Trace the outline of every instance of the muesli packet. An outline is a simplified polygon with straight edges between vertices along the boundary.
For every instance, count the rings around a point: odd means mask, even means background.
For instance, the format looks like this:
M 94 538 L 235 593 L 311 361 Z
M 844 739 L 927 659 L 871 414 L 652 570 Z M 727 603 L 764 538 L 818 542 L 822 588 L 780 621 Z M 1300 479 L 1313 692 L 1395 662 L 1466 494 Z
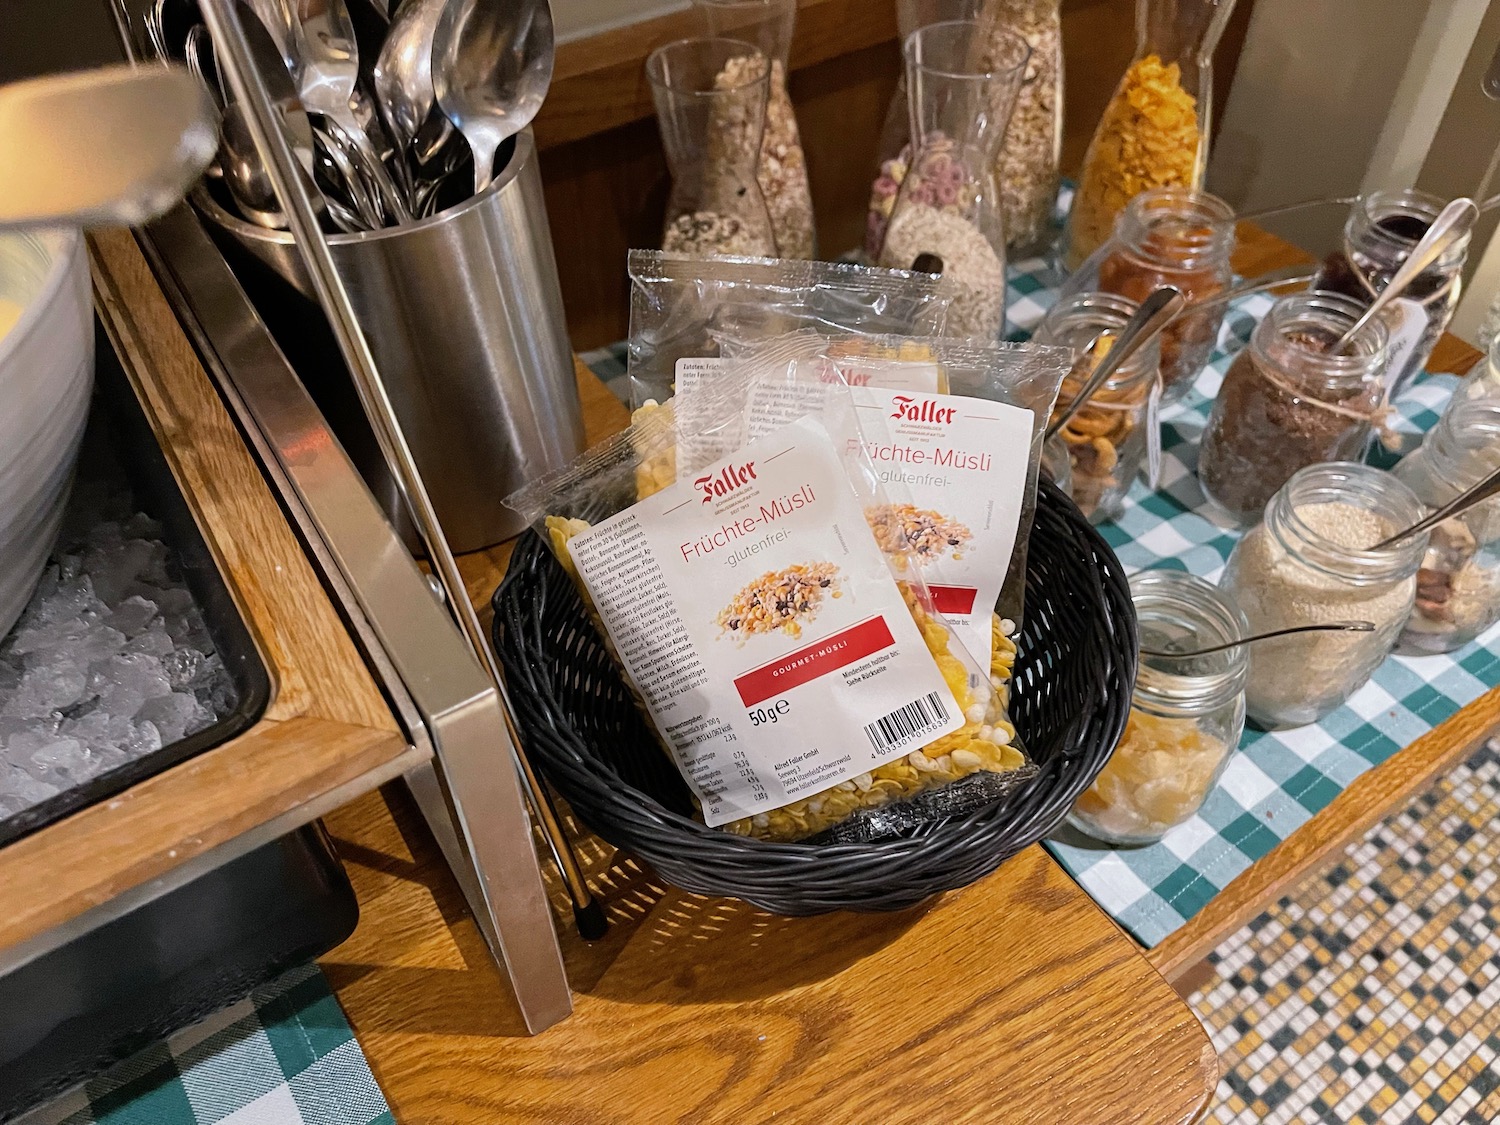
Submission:
M 733 391 L 710 386 L 723 376 L 726 388 L 747 388 L 763 384 L 766 378 L 785 379 L 794 367 L 815 372 L 819 363 L 837 368 L 837 377 L 857 388 L 863 386 L 907 392 L 920 411 L 925 386 L 958 398 L 980 399 L 1029 411 L 1031 423 L 1013 542 L 995 610 L 998 617 L 1019 628 L 1024 608 L 1027 547 L 1034 515 L 1043 438 L 1060 386 L 1077 358 L 1072 349 L 1041 344 L 982 344 L 943 338 L 861 336 L 856 339 L 801 330 L 774 338 L 745 338 L 722 332 L 718 338 L 722 358 L 717 367 L 686 380 L 678 409 L 687 417 L 697 413 L 692 396 L 703 390 L 714 400 Z M 883 487 L 896 504 L 913 504 L 919 512 L 933 508 L 912 493 L 932 494 L 919 483 L 924 474 L 892 462 L 878 467 Z M 864 410 L 860 422 L 867 443 L 890 446 L 896 421 Z
M 646 250 L 631 250 L 628 257 L 631 299 L 627 370 L 632 410 L 673 396 L 678 360 L 718 356 L 714 332 L 727 331 L 746 338 L 779 335 L 801 328 L 887 335 L 940 336 L 957 289 L 938 275 L 827 262 L 719 256 L 689 259 Z
M 804 418 L 701 468 L 692 480 L 670 481 L 678 437 L 673 403 L 641 411 L 629 429 L 586 454 L 578 463 L 508 499 L 547 539 L 560 560 L 580 584 L 631 684 L 712 824 L 768 840 L 864 840 L 990 800 L 1034 774 L 1007 728 L 979 737 L 990 700 L 969 687 L 974 664 L 932 605 L 916 567 L 901 567 L 876 544 L 863 512 L 881 497 L 859 492 L 877 479 L 869 467 L 849 473 L 863 451 L 836 448 L 820 418 Z M 821 464 L 817 510 L 811 500 L 797 537 L 782 536 L 792 520 L 760 522 L 729 537 L 728 516 L 753 516 L 780 498 L 789 518 L 796 490 L 753 496 L 760 508 L 724 508 L 739 487 L 781 486 L 774 468 L 791 437 L 806 465 Z M 623 561 L 651 576 L 645 588 L 621 598 L 618 577 L 605 573 Z M 684 538 L 676 521 L 705 504 L 719 521 L 696 538 Z M 836 719 L 844 715 L 842 732 L 814 728 L 812 742 L 791 737 L 795 718 Z M 777 695 L 777 680 L 791 668 L 815 667 L 831 653 L 826 671 Z M 694 568 L 707 543 L 709 555 L 733 542 L 742 553 L 734 566 Z M 831 675 L 836 692 L 810 697 L 807 690 Z M 714 608 L 715 634 L 705 636 L 706 608 Z M 742 759 L 734 743 L 759 752 Z M 663 670 L 679 679 L 663 686 Z M 878 618 L 875 640 L 865 630 Z M 852 700 L 858 722 L 847 722 Z

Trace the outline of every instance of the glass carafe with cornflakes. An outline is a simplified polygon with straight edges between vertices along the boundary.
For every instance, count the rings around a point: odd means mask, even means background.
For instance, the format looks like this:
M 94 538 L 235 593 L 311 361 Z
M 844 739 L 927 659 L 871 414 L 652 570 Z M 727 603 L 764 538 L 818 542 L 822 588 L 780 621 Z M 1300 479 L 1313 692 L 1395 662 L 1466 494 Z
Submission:
M 1212 56 L 1236 0 L 1136 0 L 1136 53 L 1102 116 L 1086 154 L 1066 233 L 1061 262 L 1071 272 L 1109 237 L 1117 217 L 1140 191 L 1162 187 L 1201 188 L 1206 165 L 1212 103 Z

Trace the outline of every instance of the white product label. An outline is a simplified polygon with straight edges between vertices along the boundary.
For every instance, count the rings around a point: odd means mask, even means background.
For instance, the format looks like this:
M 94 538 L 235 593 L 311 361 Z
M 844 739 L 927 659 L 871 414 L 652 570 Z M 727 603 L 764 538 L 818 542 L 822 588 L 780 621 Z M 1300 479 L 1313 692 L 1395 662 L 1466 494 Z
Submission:
M 742 443 L 743 431 L 725 423 L 718 409 L 715 384 L 722 386 L 724 368 L 734 361 L 718 358 L 684 358 L 677 361 L 675 369 L 678 430 L 677 463 L 683 473 L 727 455 Z M 919 393 L 936 393 L 945 387 L 945 376 L 938 364 L 921 362 L 875 363 L 857 357 L 821 358 L 799 364 L 799 377 L 811 385 L 781 397 L 784 407 L 771 424 L 780 426 L 816 409 L 821 397 L 817 385 L 877 386 Z M 755 436 L 768 431 L 771 425 L 763 425 Z M 816 370 L 816 380 L 807 373 Z
M 861 440 L 888 496 L 885 509 L 869 513 L 881 545 L 894 553 L 904 547 L 921 568 L 936 609 L 952 623 L 964 647 L 987 669 L 991 655 L 993 611 L 1006 575 L 1018 530 L 1033 430 L 1033 413 L 1015 406 L 969 397 L 904 392 L 872 387 L 849 388 L 859 429 L 834 435 L 845 442 Z M 774 384 L 754 388 L 747 407 L 748 436 L 757 437 L 797 416 L 820 410 L 827 400 L 826 389 L 816 384 Z
M 1421 304 L 1409 298 L 1397 298 L 1384 314 L 1388 335 L 1387 365 L 1385 371 L 1385 387 L 1388 393 L 1398 393 L 1410 379 L 1407 370 L 1428 326 L 1428 315 Z
M 571 539 L 568 548 L 638 692 L 713 826 L 774 809 L 848 779 L 959 728 L 964 720 L 887 567 L 826 428 L 817 419 L 805 418 L 752 443 Z

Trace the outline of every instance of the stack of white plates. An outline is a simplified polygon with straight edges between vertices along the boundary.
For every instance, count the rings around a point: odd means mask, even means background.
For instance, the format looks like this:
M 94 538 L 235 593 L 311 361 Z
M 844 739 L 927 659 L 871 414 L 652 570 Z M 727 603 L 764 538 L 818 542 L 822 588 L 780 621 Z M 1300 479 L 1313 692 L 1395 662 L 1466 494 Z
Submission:
M 72 230 L 28 233 L 0 232 L 0 637 L 10 629 L 28 601 L 58 534 L 89 407 L 93 373 L 93 324 L 89 276 L 81 233 Z

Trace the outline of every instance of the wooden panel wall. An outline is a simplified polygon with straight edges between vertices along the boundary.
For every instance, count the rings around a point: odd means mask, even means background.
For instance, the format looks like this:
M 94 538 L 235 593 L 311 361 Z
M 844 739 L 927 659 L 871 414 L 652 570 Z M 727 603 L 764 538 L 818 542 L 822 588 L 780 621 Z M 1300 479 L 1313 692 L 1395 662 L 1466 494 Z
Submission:
M 669 181 L 641 65 L 654 46 L 699 31 L 694 14 L 682 12 L 566 45 L 560 50 L 553 89 L 537 123 L 544 183 L 571 335 L 576 348 L 588 349 L 623 338 L 628 326 L 627 248 L 657 246 Z M 820 254 L 829 258 L 860 244 L 880 129 L 900 70 L 893 0 L 803 0 L 789 86 L 802 130 L 817 218 Z M 1066 99 L 1063 161 L 1065 173 L 1076 171 L 1095 124 L 1134 50 L 1134 0 L 1063 0 Z M 1222 46 L 1215 86 L 1225 95 L 1253 0 L 1240 0 Z

